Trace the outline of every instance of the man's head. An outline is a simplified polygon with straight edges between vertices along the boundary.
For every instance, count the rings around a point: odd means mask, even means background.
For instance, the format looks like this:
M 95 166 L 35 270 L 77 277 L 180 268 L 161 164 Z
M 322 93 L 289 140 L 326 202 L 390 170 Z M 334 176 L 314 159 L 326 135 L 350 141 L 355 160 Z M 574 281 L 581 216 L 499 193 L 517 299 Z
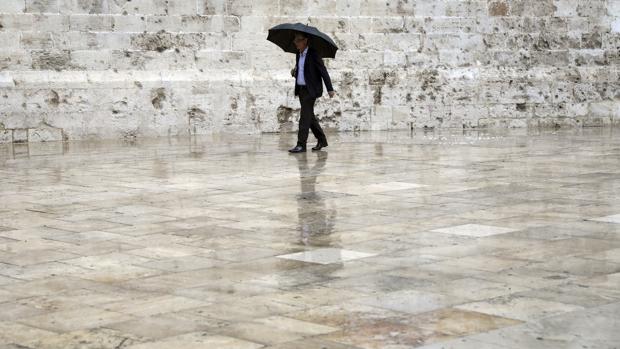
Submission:
M 294 43 L 296 47 L 299 52 L 303 52 L 308 45 L 308 36 L 304 33 L 298 32 L 300 33 L 295 33 Z

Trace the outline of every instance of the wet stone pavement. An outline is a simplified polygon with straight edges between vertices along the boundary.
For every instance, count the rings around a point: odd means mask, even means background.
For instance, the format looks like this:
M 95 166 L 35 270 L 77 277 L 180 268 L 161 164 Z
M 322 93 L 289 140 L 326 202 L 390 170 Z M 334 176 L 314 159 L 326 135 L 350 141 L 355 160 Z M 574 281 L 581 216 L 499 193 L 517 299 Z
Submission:
M 581 130 L 442 133 L 379 132 L 332 135 L 325 152 L 290 155 L 285 150 L 294 144 L 294 135 L 214 136 L 149 140 L 0 145 L 0 348 L 214 348 L 343 349 L 366 348 L 620 348 L 620 129 L 598 128 Z

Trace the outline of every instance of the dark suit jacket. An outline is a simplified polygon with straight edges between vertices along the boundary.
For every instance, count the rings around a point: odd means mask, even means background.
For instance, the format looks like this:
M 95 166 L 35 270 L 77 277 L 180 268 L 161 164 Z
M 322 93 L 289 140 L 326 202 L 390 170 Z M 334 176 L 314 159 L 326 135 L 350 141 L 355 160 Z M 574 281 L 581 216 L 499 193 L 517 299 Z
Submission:
M 322 59 L 313 48 L 309 47 L 307 53 L 304 65 L 304 77 L 309 94 L 314 98 L 321 97 L 323 92 L 323 84 L 321 80 L 323 80 L 328 91 L 333 91 L 330 77 Z M 300 53 L 296 53 L 296 61 L 295 72 L 299 73 L 298 65 L 299 66 Z M 297 78 L 295 75 L 295 95 L 299 95 L 299 85 L 297 85 Z

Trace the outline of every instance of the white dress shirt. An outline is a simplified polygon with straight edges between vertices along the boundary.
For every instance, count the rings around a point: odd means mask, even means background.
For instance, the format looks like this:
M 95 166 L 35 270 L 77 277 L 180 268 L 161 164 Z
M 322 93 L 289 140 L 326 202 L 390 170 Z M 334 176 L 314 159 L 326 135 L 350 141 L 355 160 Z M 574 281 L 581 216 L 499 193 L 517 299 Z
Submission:
M 305 48 L 305 49 L 300 55 L 298 66 L 297 77 L 297 84 L 300 85 L 304 86 L 306 85 L 304 73 L 304 69 L 306 57 L 308 49 L 308 47 Z

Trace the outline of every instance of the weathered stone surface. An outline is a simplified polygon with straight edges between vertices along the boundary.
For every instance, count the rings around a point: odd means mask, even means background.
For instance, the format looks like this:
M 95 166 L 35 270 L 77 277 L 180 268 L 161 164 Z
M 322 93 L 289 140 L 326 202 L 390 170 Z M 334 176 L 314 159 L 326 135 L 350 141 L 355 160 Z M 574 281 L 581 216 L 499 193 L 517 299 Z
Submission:
M 549 0 L 437 1 L 279 1 L 213 0 L 143 1 L 111 0 L 5 0 L 0 2 L 0 120 L 7 127 L 2 142 L 28 139 L 21 130 L 36 129 L 43 121 L 62 131 L 62 136 L 70 139 L 130 137 L 227 131 L 260 132 L 295 131 L 300 102 L 293 94 L 290 73 L 295 58 L 265 40 L 269 27 L 282 22 L 302 22 L 317 26 L 334 38 L 340 48 L 336 60 L 326 59 L 338 97 L 318 99 L 315 111 L 326 128 L 340 130 L 408 129 L 412 127 L 499 127 L 604 125 L 618 123 L 620 47 L 620 1 Z M 59 137 L 33 137 L 29 140 Z
M 29 142 L 34 142 L 57 141 L 63 141 L 63 134 L 61 129 L 53 127 L 42 122 L 37 128 L 32 128 L 28 129 L 28 138 Z
M 13 134 L 12 138 L 13 142 L 20 143 L 28 142 L 28 130 L 26 129 L 13 129 Z
M 25 7 L 25 1 L 23 0 L 3 0 L 0 4 L 0 13 L 21 13 L 24 11 Z
M 8 130 L 0 129 L 0 143 L 8 143 L 12 142 L 12 130 Z
M 15 86 L 14 81 L 10 75 L 6 73 L 0 72 L 0 88 L 14 87 Z
M 577 130 L 416 130 L 400 132 L 354 132 L 329 135 L 329 150 L 289 156 L 285 149 L 295 142 L 295 135 L 226 135 L 170 137 L 159 140 L 59 142 L 0 145 L 0 262 L 0 339 L 2 349 L 186 349 L 197 348 L 222 349 L 497 348 L 617 348 L 620 304 L 620 202 L 618 198 L 620 143 L 617 128 Z M 490 124 L 507 127 L 528 125 L 571 126 L 575 119 L 561 117 L 508 121 L 486 116 Z M 350 108 L 345 126 L 373 125 Z M 429 106 L 412 105 L 417 121 L 432 113 Z M 288 122 L 295 115 L 276 103 L 282 121 Z M 209 114 L 190 108 L 192 118 L 209 120 Z M 439 111 L 458 119 L 460 106 Z M 407 110 L 392 106 L 392 116 Z M 376 106 L 377 114 L 388 109 Z
M 32 13 L 58 13 L 61 1 L 62 0 L 25 0 L 25 12 Z

